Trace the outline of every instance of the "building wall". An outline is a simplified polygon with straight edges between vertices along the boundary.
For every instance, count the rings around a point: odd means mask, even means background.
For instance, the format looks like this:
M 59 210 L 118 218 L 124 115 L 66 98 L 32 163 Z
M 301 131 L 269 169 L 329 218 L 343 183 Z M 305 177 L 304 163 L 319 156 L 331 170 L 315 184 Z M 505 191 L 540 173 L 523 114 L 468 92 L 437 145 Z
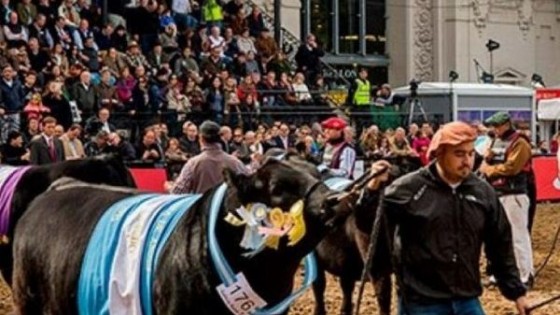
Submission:
M 300 14 L 301 6 L 301 0 L 282 0 L 281 3 L 282 10 L 281 11 L 281 16 L 282 26 L 296 36 L 299 37 L 301 33 L 301 18 Z M 254 3 L 262 7 L 272 16 L 274 16 L 274 0 L 253 0 Z
M 478 77 L 474 60 L 475 58 L 486 71 L 490 72 L 490 56 L 485 45 L 490 38 L 500 43 L 501 47 L 493 53 L 493 69 L 497 81 L 506 81 L 526 86 L 530 84 L 532 73 L 539 73 L 547 85 L 560 85 L 560 16 L 560 1 L 534 0 L 393 0 L 387 2 L 387 20 L 388 54 L 390 59 L 389 72 L 389 81 L 395 85 L 405 85 L 413 78 L 424 81 L 447 81 L 449 70 L 455 70 L 460 74 L 459 82 L 476 82 Z

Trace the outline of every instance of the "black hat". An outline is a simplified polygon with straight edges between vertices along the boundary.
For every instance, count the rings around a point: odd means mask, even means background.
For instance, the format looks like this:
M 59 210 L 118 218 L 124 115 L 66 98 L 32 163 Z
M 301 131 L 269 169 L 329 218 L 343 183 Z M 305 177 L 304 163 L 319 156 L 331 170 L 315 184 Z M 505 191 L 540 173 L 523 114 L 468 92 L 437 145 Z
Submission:
M 217 123 L 208 120 L 203 122 L 200 126 L 200 134 L 201 136 L 206 142 L 211 143 L 216 143 L 220 141 L 221 140 L 220 133 L 220 127 Z

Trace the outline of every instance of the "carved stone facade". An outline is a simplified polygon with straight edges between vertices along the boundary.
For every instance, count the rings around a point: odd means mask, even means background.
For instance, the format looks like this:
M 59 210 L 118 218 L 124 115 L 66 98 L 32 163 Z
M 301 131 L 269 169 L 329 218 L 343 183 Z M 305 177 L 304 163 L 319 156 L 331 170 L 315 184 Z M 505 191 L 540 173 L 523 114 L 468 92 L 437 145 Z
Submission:
M 520 30 L 526 33 L 530 28 L 533 23 L 533 4 L 534 0 L 471 0 L 470 4 L 472 5 L 472 10 L 475 17 L 474 22 L 475 26 L 479 29 L 479 31 L 486 27 L 489 18 L 491 14 L 495 17 L 508 12 L 517 12 L 517 23 Z
M 560 84 L 560 34 L 560 1 L 532 0 L 387 0 L 387 46 L 390 59 L 389 72 L 389 81 L 394 85 L 405 85 L 413 78 L 424 81 L 447 81 L 449 71 L 453 70 L 459 73 L 459 82 L 477 82 L 483 70 L 490 72 L 491 56 L 485 45 L 491 39 L 501 44 L 500 48 L 492 52 L 493 70 L 497 80 L 510 83 L 529 86 L 532 73 L 541 74 L 548 86 Z
M 433 75 L 434 43 L 433 25 L 432 4 L 432 0 L 415 0 L 416 10 L 414 20 L 414 64 L 415 78 L 419 80 L 424 81 L 431 79 Z

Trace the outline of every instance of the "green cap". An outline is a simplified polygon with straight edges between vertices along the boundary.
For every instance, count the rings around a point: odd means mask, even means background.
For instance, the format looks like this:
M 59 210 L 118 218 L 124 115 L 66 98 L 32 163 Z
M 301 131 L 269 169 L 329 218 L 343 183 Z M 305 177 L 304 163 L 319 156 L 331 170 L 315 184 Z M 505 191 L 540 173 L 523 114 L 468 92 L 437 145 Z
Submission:
M 493 115 L 487 119 L 485 121 L 485 125 L 492 126 L 500 126 L 510 121 L 510 117 L 508 113 L 506 112 L 498 112 Z

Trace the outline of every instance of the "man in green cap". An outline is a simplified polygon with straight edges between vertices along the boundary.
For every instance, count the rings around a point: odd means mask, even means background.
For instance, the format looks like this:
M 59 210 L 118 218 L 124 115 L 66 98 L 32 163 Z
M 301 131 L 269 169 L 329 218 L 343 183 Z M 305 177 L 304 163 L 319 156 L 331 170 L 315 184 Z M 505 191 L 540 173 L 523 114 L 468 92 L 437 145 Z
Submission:
M 480 172 L 484 174 L 492 186 L 496 189 L 511 226 L 516 260 L 522 282 L 530 286 L 533 278 L 533 256 L 530 235 L 528 227 L 530 199 L 528 193 L 531 170 L 531 161 L 532 155 L 530 141 L 525 135 L 517 131 L 513 127 L 509 114 L 505 112 L 498 112 L 486 120 L 485 124 L 493 128 L 496 137 L 484 156 L 485 160 L 480 167 Z

